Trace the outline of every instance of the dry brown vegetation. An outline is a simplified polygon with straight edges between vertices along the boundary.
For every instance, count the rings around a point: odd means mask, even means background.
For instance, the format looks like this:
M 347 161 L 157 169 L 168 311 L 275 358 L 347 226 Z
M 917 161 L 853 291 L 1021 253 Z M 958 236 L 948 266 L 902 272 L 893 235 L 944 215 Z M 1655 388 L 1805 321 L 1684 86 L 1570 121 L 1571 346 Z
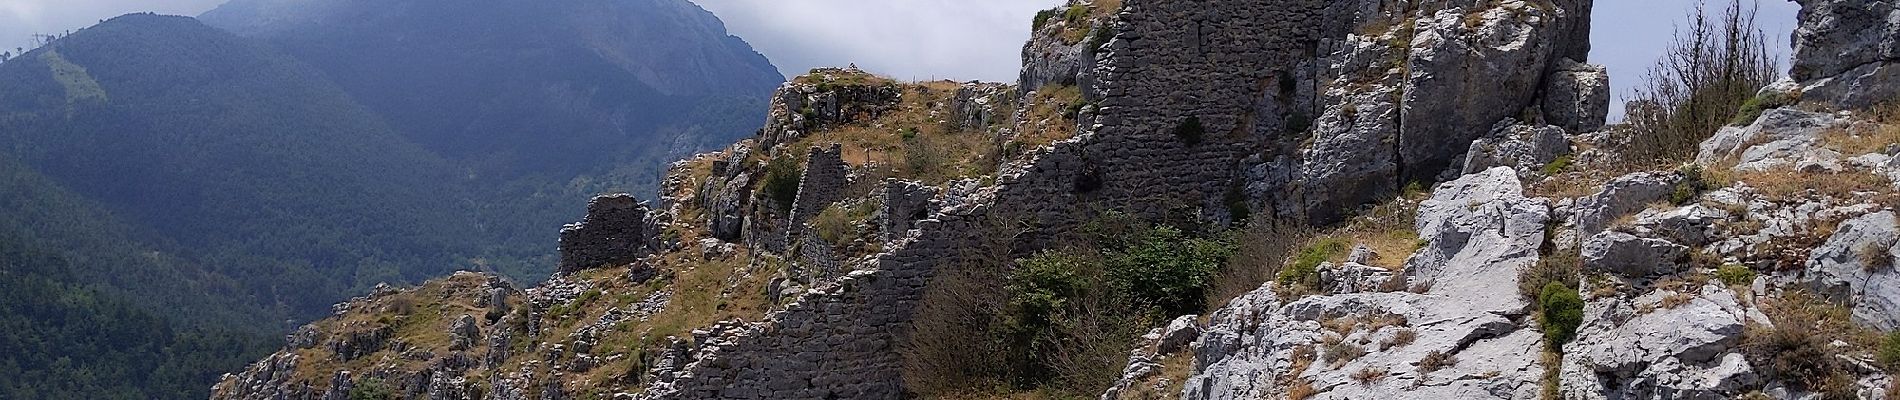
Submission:
M 1745 330 L 1741 346 L 1753 365 L 1761 366 L 1766 377 L 1783 380 L 1804 389 L 1823 393 L 1827 398 L 1852 398 L 1854 387 L 1851 373 L 1837 356 L 1867 357 L 1881 345 L 1885 335 L 1853 323 L 1848 308 L 1799 291 L 1791 291 L 1778 298 L 1769 299 L 1759 304 L 1774 326 L 1750 324 Z M 1846 342 L 1849 346 L 1837 347 L 1829 344 L 1835 341 Z
M 1692 158 L 1699 144 L 1720 128 L 1736 120 L 1737 112 L 1753 101 L 1757 109 L 1764 107 L 1756 97 L 1756 91 L 1777 79 L 1780 73 L 1776 56 L 1768 50 L 1766 36 L 1756 22 L 1756 8 L 1736 0 L 1727 2 L 1719 13 L 1707 13 L 1700 3 L 1683 29 L 1677 32 L 1663 58 L 1651 69 L 1647 78 L 1638 88 L 1626 118 L 1628 146 L 1621 151 L 1635 163 L 1668 165 Z
M 932 81 L 900 85 L 903 91 L 901 103 L 894 109 L 868 120 L 820 130 L 778 147 L 785 151 L 798 152 L 816 145 L 840 144 L 845 162 L 860 173 L 917 180 L 932 184 L 940 184 L 953 179 L 992 175 L 1000 161 L 993 134 L 986 131 L 966 131 L 948 119 L 954 114 L 951 102 L 962 84 L 949 81 Z M 1014 112 L 1003 105 L 998 115 L 1008 115 Z
M 1759 190 L 1763 196 L 1776 201 L 1795 201 L 1819 197 L 1830 197 L 1840 199 L 1858 199 L 1865 193 L 1873 195 L 1879 204 L 1896 204 L 1890 192 L 1891 181 L 1885 177 L 1867 171 L 1853 170 L 1838 172 L 1803 172 L 1784 167 L 1763 171 L 1735 172 L 1734 178 Z
M 1020 155 L 1032 149 L 1073 137 L 1077 134 L 1077 115 L 1085 106 L 1079 87 L 1069 85 L 1063 86 L 1046 86 L 1037 90 L 1025 101 L 1023 118 L 1018 127 L 1017 132 L 1004 146 L 1004 153 L 1011 157 Z

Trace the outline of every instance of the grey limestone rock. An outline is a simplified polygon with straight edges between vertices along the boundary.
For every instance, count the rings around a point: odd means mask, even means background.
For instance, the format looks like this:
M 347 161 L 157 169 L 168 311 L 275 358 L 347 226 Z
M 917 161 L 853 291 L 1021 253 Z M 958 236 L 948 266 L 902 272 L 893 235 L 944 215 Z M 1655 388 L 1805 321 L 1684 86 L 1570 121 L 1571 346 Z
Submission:
M 1807 268 L 1809 284 L 1818 293 L 1852 305 L 1852 313 L 1856 322 L 1886 330 L 1900 329 L 1900 272 L 1895 269 L 1895 259 L 1900 253 L 1900 230 L 1892 211 L 1881 211 L 1848 220 L 1822 245 L 1814 250 L 1809 259 Z
M 1900 60 L 1900 12 L 1892 2 L 1863 0 L 1797 0 L 1801 7 L 1794 35 L 1794 51 L 1790 76 L 1803 85 L 1803 100 L 1823 102 L 1835 106 L 1852 108 L 1867 107 L 1900 95 L 1900 71 L 1894 63 Z
M 1742 355 L 1738 346 L 1745 325 L 1757 319 L 1760 314 L 1726 287 L 1717 283 L 1709 283 L 1687 293 L 1659 290 L 1630 298 L 1613 296 L 1588 300 L 1584 312 L 1585 319 L 1576 339 L 1564 347 L 1566 355 L 1559 377 L 1564 399 L 1623 399 L 1642 398 L 1719 399 L 1736 398 L 1752 385 L 1760 383 L 1760 377 Z
M 1629 277 L 1639 278 L 1674 273 L 1680 269 L 1680 263 L 1688 254 L 1689 248 L 1663 239 L 1641 238 L 1627 233 L 1615 231 L 1606 231 L 1593 236 L 1584 241 L 1581 253 L 1582 265 L 1585 269 L 1617 273 Z
M 1648 237 L 1657 237 L 1689 246 L 1703 246 L 1718 239 L 1717 223 L 1730 219 L 1730 214 L 1725 210 L 1700 204 L 1693 204 L 1668 210 L 1647 209 L 1637 214 L 1632 227 L 1636 234 Z
M 1571 152 L 1571 146 L 1562 129 L 1554 126 L 1533 126 L 1513 123 L 1509 120 L 1502 122 L 1488 135 L 1472 142 L 1463 165 L 1462 174 L 1476 173 L 1494 167 L 1512 167 L 1522 176 L 1531 176 L 1538 173 L 1546 165 Z
M 1845 120 L 1834 115 L 1796 110 L 1788 108 L 1766 110 L 1755 122 L 1745 127 L 1725 127 L 1700 145 L 1697 162 L 1706 165 L 1713 165 L 1729 159 L 1736 161 L 1735 169 L 1741 171 L 1760 171 L 1778 168 L 1790 168 L 1803 171 L 1840 170 L 1842 155 L 1821 145 L 1821 135 L 1828 130 L 1844 126 Z
M 1402 399 L 1471 398 L 1535 398 L 1542 369 L 1535 354 L 1542 345 L 1542 333 L 1519 326 L 1511 317 L 1524 314 L 1526 305 L 1516 293 L 1519 270 L 1535 261 L 1549 207 L 1544 199 L 1524 198 L 1516 174 L 1507 168 L 1496 168 L 1441 185 L 1432 199 L 1421 204 L 1418 222 L 1426 247 L 1408 261 L 1408 273 L 1414 281 L 1436 282 L 1423 293 L 1400 292 L 1317 295 L 1298 299 L 1281 296 L 1271 284 L 1240 297 L 1211 314 L 1209 325 L 1195 344 L 1194 368 L 1182 395 L 1185 399 L 1251 399 L 1284 396 L 1293 377 L 1310 383 L 1321 399 L 1393 398 Z M 1304 370 L 1293 370 L 1293 354 L 1301 348 L 1314 349 L 1336 342 L 1366 350 L 1365 355 L 1328 364 L 1319 362 Z M 1431 353 L 1450 354 L 1457 362 L 1440 370 L 1420 370 L 1417 363 Z M 1383 379 L 1362 383 L 1351 376 L 1362 371 L 1384 371 Z M 1353 328 L 1344 334 L 1321 327 L 1325 321 L 1340 326 L 1343 319 Z M 1417 341 L 1399 345 L 1400 331 L 1411 331 Z
M 1665 172 L 1640 172 L 1616 178 L 1605 184 L 1600 192 L 1576 200 L 1572 222 L 1582 236 L 1594 235 L 1607 229 L 1611 223 L 1621 217 L 1644 210 L 1652 203 L 1668 199 L 1681 177 L 1677 174 Z
M 1557 70 L 1548 78 L 1542 110 L 1548 123 L 1561 128 L 1570 133 L 1582 133 L 1596 131 L 1604 127 L 1610 102 L 1610 78 L 1607 68 L 1597 65 L 1586 64 L 1565 59 L 1560 61 Z
M 479 329 L 476 323 L 475 317 L 471 315 L 465 314 L 453 320 L 448 330 L 450 341 L 450 350 L 465 350 L 470 348 L 481 339 Z

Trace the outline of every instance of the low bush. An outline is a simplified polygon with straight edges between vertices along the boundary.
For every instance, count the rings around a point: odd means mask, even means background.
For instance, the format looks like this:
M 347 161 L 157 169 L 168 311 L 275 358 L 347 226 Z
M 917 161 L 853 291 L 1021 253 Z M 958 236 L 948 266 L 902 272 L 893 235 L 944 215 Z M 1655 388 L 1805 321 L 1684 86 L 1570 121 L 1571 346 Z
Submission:
M 1573 155 L 1565 154 L 1557 158 L 1551 162 L 1543 166 L 1540 171 L 1544 175 L 1549 176 L 1553 176 L 1566 171 L 1570 169 L 1574 161 Z
M 1545 335 L 1547 344 L 1551 349 L 1560 351 L 1563 345 L 1575 338 L 1577 328 L 1582 324 L 1584 303 L 1577 291 L 1559 282 L 1550 282 L 1544 287 L 1540 296 L 1541 311 L 1539 320 Z
M 1289 265 L 1279 271 L 1276 277 L 1276 281 L 1283 289 L 1292 290 L 1301 288 L 1308 289 L 1315 289 L 1319 284 L 1319 272 L 1317 268 L 1320 264 L 1332 259 L 1344 256 L 1349 249 L 1346 241 L 1339 238 L 1323 238 L 1315 241 L 1302 249 Z
M 1552 283 L 1557 283 L 1570 287 L 1580 287 L 1580 262 L 1578 254 L 1574 251 L 1565 250 L 1556 252 L 1540 258 L 1538 262 L 1529 266 L 1520 274 L 1518 291 L 1522 298 L 1535 304 L 1541 304 L 1542 293 L 1545 287 Z
M 799 162 L 792 156 L 788 154 L 783 154 L 768 161 L 765 175 L 761 184 L 761 193 L 781 210 L 788 212 L 792 207 L 798 193 L 799 181 L 803 172 Z
M 1790 95 L 1778 92 L 1760 94 L 1743 102 L 1734 118 L 1730 121 L 1729 125 L 1736 126 L 1745 126 L 1753 124 L 1764 111 L 1798 103 L 1798 99 Z
M 1686 205 L 1694 201 L 1704 192 L 1711 188 L 1703 169 L 1699 164 L 1687 164 L 1677 170 L 1682 178 L 1675 185 L 1670 195 L 1670 203 L 1678 205 Z
M 1421 372 L 1426 374 L 1454 366 L 1459 362 L 1454 355 L 1437 350 L 1432 350 L 1417 363 L 1417 367 Z
M 1900 332 L 1893 332 L 1886 335 L 1881 342 L 1876 357 L 1881 366 L 1890 372 L 1900 371 Z
M 1735 286 L 1749 285 L 1754 281 L 1756 274 L 1753 270 L 1745 266 L 1737 264 L 1725 264 L 1716 269 L 1715 276 L 1721 281 L 1728 285 Z
M 1133 245 L 1126 249 L 1112 252 L 1108 264 L 1110 277 L 1136 302 L 1159 308 L 1168 315 L 1183 315 L 1199 312 L 1204 306 L 1205 292 L 1211 278 L 1234 251 L 1232 246 L 1220 240 L 1189 238 L 1179 230 L 1171 227 L 1160 227 L 1147 232 Z

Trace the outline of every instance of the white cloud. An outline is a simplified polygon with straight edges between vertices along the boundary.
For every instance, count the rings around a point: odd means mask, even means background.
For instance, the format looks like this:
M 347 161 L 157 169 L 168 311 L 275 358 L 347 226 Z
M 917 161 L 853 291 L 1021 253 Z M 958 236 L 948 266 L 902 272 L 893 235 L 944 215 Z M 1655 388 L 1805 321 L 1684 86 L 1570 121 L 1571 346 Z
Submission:
M 1061 4 L 1064 0 L 693 0 L 725 20 L 731 32 L 749 41 L 791 77 L 814 67 L 855 65 L 900 79 L 945 79 L 1013 82 L 1018 74 L 1020 47 L 1029 34 L 1029 21 L 1034 12 Z M 1610 67 L 1614 89 L 1620 98 L 1641 79 L 1651 62 L 1660 54 L 1676 23 L 1696 0 L 1598 0 L 1595 6 L 1592 61 Z M 28 45 L 31 34 L 75 30 L 123 13 L 148 11 L 195 16 L 225 0 L 0 0 L 0 49 Z M 1798 5 L 1781 0 L 1762 0 L 1760 21 L 1776 50 L 1785 51 Z
M 15 48 L 29 46 L 34 34 L 59 33 L 91 26 L 102 20 L 133 12 L 155 12 L 165 14 L 196 15 L 219 5 L 225 0 L 0 0 L 0 48 L 10 51 Z
M 1058 0 L 694 0 L 723 19 L 734 34 L 744 38 L 773 61 L 787 76 L 795 76 L 813 67 L 840 66 L 853 63 L 865 69 L 903 79 L 937 79 L 1015 81 L 1020 60 L 1020 47 L 1029 36 L 1029 21 L 1036 12 L 1063 3 Z

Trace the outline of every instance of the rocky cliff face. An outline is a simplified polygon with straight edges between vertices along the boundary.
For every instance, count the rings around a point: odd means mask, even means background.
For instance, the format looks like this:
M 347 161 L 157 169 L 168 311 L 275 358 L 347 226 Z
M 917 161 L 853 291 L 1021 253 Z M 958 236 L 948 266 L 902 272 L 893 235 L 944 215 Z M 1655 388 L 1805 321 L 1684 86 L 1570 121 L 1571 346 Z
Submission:
M 407 345 L 409 324 L 329 340 L 341 345 L 292 347 L 221 384 L 217 398 L 323 397 L 375 382 L 462 379 L 454 391 L 405 383 L 398 393 L 420 398 L 902 398 L 913 394 L 900 350 L 934 279 L 948 268 L 1048 249 L 1104 208 L 1147 219 L 1183 219 L 1210 226 L 1234 224 L 1243 212 L 1272 221 L 1363 224 L 1356 206 L 1383 201 L 1405 224 L 1380 228 L 1418 233 L 1392 255 L 1359 242 L 1349 256 L 1313 265 L 1313 285 L 1269 281 L 1200 317 L 1184 316 L 1148 334 L 1104 398 L 1581 398 L 1886 397 L 1892 380 L 1870 350 L 1893 325 L 1895 236 L 1895 155 L 1878 139 L 1900 128 L 1856 114 L 1773 109 L 1751 126 L 1728 128 L 1708 141 L 1699 164 L 1593 181 L 1579 171 L 1615 167 L 1598 143 L 1608 98 L 1605 70 L 1587 64 L 1588 1 L 1192 3 L 1155 0 L 1076 2 L 1036 24 L 1020 86 L 943 82 L 898 83 L 851 69 L 819 69 L 780 88 L 759 137 L 675 164 L 650 217 L 624 218 L 624 207 L 599 207 L 575 230 L 575 243 L 607 243 L 563 260 L 574 267 L 514 300 L 504 288 L 487 304 L 519 304 L 487 320 L 450 320 L 425 328 L 448 336 L 439 347 Z M 480 366 L 457 369 L 427 363 L 454 358 L 456 343 L 488 343 Z M 369 314 L 354 306 L 315 326 L 320 333 Z M 1394 199 L 1409 183 L 1430 193 Z M 1844 0 L 1810 7 L 1858 7 L 1866 2 Z M 1830 44 L 1808 40 L 1803 55 Z

